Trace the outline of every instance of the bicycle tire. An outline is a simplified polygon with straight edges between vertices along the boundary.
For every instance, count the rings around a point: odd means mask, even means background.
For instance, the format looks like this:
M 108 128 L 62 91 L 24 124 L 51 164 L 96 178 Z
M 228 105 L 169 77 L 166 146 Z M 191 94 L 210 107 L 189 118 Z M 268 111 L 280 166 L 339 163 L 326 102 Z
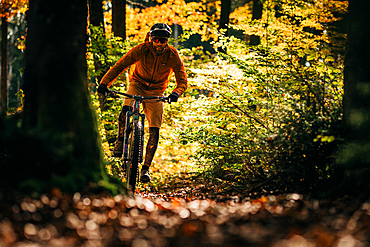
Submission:
M 126 173 L 126 178 L 127 188 L 134 193 L 135 193 L 136 184 L 138 171 L 139 159 L 141 147 L 141 139 L 142 141 L 141 135 L 142 135 L 140 123 L 139 121 L 134 121 L 132 127 L 130 135 L 129 152 L 129 158 L 130 162 L 128 162 Z

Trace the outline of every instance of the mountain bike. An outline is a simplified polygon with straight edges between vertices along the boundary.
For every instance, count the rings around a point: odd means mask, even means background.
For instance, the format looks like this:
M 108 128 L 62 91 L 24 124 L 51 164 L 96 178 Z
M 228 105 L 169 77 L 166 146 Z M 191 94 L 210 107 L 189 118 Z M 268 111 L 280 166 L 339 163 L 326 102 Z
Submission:
M 157 96 L 153 96 L 145 97 L 137 95 L 132 95 L 125 93 L 113 90 L 109 90 L 108 93 L 114 97 L 121 95 L 133 99 L 132 106 L 132 111 L 126 111 L 126 119 L 124 136 L 122 162 L 123 160 L 123 169 L 126 175 L 126 188 L 133 193 L 135 193 L 136 184 L 139 179 L 139 166 L 143 161 L 144 139 L 145 115 L 144 113 L 140 113 L 141 111 L 141 104 L 145 104 L 145 100 L 153 100 L 165 102 L 169 102 L 169 97 Z

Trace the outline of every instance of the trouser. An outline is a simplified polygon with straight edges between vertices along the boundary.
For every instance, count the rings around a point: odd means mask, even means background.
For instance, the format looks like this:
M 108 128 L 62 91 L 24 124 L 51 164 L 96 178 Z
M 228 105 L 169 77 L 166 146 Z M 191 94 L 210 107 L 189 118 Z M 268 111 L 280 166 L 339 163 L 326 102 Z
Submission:
M 149 139 L 146 146 L 146 152 L 143 166 L 150 167 L 151 164 L 158 146 L 159 138 L 159 132 L 160 128 L 158 127 L 149 127 Z M 123 106 L 118 119 L 118 138 L 117 136 L 118 141 L 122 141 L 123 143 L 124 137 L 126 118 L 126 112 L 132 110 L 132 107 L 124 105 Z

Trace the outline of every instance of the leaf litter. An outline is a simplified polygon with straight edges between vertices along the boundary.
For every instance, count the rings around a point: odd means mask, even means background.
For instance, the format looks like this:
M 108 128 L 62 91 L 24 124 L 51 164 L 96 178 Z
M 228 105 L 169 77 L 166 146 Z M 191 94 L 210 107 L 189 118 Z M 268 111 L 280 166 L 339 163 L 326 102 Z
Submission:
M 184 183 L 187 187 L 180 187 L 178 182 L 179 188 L 161 192 L 141 192 L 131 197 L 124 195 L 111 196 L 104 194 L 97 195 L 76 193 L 71 196 L 55 190 L 48 194 L 27 196 L 20 194 L 1 194 L 0 213 L 0 246 L 131 246 L 135 247 L 196 246 L 270 246 L 274 247 L 293 246 L 330 246 L 345 247 L 370 246 L 370 200 L 346 197 L 338 199 L 314 199 L 295 193 L 288 194 L 245 196 L 234 193 L 226 194 L 204 191 L 202 186 Z

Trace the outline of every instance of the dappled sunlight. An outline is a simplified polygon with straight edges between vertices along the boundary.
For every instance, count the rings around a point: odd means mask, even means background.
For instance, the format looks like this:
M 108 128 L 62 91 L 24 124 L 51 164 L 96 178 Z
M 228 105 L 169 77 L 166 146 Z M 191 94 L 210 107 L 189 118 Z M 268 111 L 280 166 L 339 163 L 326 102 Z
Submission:
M 300 1 L 296 6 L 288 1 L 282 1 L 277 8 L 272 1 L 266 1 L 262 19 L 252 21 L 244 18 L 252 13 L 251 3 L 238 7 L 231 15 L 230 26 L 236 30 L 242 30 L 246 39 L 251 35 L 259 35 L 261 39 L 261 46 L 249 46 L 247 41 L 232 36 L 228 37 L 218 36 L 212 44 L 214 48 L 224 46 L 228 53 L 210 54 L 200 46 L 178 49 L 188 75 L 188 89 L 178 103 L 165 106 L 164 123 L 160 133 L 160 143 L 150 171 L 153 179 L 150 184 L 139 184 L 139 191 L 150 193 L 170 187 L 171 183 L 178 184 L 182 177 L 185 182 L 189 174 L 207 174 L 213 179 L 219 179 L 223 185 L 213 190 L 239 190 L 247 194 L 255 190 L 262 192 L 282 192 L 293 186 L 295 190 L 307 190 L 333 175 L 333 156 L 340 141 L 338 127 L 340 123 L 343 92 L 343 76 L 344 34 L 337 32 L 329 26 L 340 18 L 332 13 L 336 11 L 341 14 L 346 12 L 347 2 L 327 0 L 310 2 Z M 102 113 L 101 131 L 106 158 L 111 156 L 112 142 L 117 132 L 116 119 L 120 110 L 120 101 L 110 103 L 111 111 L 107 113 Z M 190 21 L 196 3 L 188 3 L 182 7 L 176 6 L 157 20 L 163 20 L 175 13 L 179 25 L 201 34 L 202 40 L 212 38 L 212 34 L 199 31 L 200 26 L 193 26 L 184 20 Z M 134 12 L 140 16 L 156 11 L 160 13 L 176 1 L 144 9 L 129 9 L 128 15 L 132 20 Z M 107 166 L 112 176 L 120 176 L 119 163 L 115 163 Z M 202 7 L 194 18 L 200 17 L 212 8 L 219 8 L 219 3 L 211 3 L 206 9 Z M 139 37 L 145 28 L 132 30 L 130 22 L 129 29 L 135 39 Z M 172 77 L 166 94 L 172 93 L 176 79 Z M 139 24 L 147 27 L 147 21 L 154 21 L 157 15 L 152 15 L 149 19 Z M 115 86 L 123 91 L 125 81 L 121 80 Z M 188 39 L 192 33 L 184 33 L 183 39 Z M 214 32 L 211 27 L 206 32 Z
M 176 135 L 175 130 L 182 127 L 174 122 L 171 124 L 165 122 L 162 127 L 160 133 L 161 137 L 159 143 L 154 159 L 150 168 L 152 179 L 151 183 L 148 185 L 139 184 L 138 189 L 146 191 L 156 191 L 157 184 L 166 184 L 175 177 L 180 180 L 183 174 L 192 173 L 199 171 L 199 168 L 195 165 L 195 161 L 191 158 L 197 147 L 197 145 L 188 144 L 186 145 L 181 144 L 177 133 Z M 186 117 L 186 115 L 182 115 L 181 117 Z
M 356 60 L 365 59 L 344 46 L 354 46 L 343 29 L 348 23 L 359 25 L 357 37 L 366 27 L 358 24 L 368 19 L 351 20 L 347 0 L 262 0 L 262 18 L 252 19 L 253 1 L 233 1 L 227 31 L 219 29 L 222 1 L 158 0 L 154 1 L 127 2 L 125 18 L 127 39 L 123 41 L 112 33 L 112 1 L 103 1 L 104 26 L 73 29 L 60 30 L 67 38 L 74 35 L 82 38 L 79 71 L 86 83 L 56 91 L 52 84 L 35 92 L 39 99 L 28 106 L 39 110 L 31 122 L 52 123 L 76 122 L 78 127 L 67 128 L 66 138 L 77 140 L 66 148 L 57 146 L 66 142 L 64 135 L 50 133 L 53 142 L 37 142 L 43 135 L 43 127 L 23 131 L 22 115 L 23 107 L 24 91 L 17 92 L 17 106 L 0 117 L 0 161 L 2 178 L 0 192 L 0 247 L 47 246 L 74 246 L 191 247 L 195 246 L 338 247 L 370 246 L 370 199 L 368 189 L 366 160 L 370 149 L 366 137 L 369 112 L 366 108 L 370 88 L 360 72 L 352 71 Z M 145 183 L 138 182 L 135 191 L 127 191 L 122 158 L 112 157 L 123 98 L 97 96 L 96 88 L 101 76 L 126 53 L 144 40 L 150 27 L 157 22 L 167 23 L 173 30 L 168 44 L 176 47 L 184 65 L 188 86 L 177 102 L 165 105 L 158 146 L 150 170 L 151 182 Z M 9 87 L 22 88 L 22 75 L 24 69 L 14 63 L 22 64 L 24 57 L 16 55 L 14 50 L 23 54 L 26 49 L 26 32 L 17 37 L 19 31 L 47 16 L 57 21 L 38 23 L 38 27 L 63 27 L 54 12 L 36 1 L 28 13 L 29 24 L 19 23 L 28 7 L 28 0 L 5 0 L 0 3 L 1 16 L 9 20 Z M 79 104 L 75 92 L 88 86 L 97 117 L 97 126 L 93 116 L 81 124 L 78 117 L 91 112 L 86 105 Z M 348 79 L 346 105 L 356 104 L 346 112 L 346 124 L 351 128 L 348 133 L 358 129 L 358 141 L 346 145 L 343 127 L 344 73 Z M 44 111 L 39 102 L 48 107 L 51 101 L 80 114 L 54 122 L 60 111 Z M 129 82 L 127 70 L 116 78 L 109 89 L 126 92 Z M 136 139 L 136 154 L 145 153 L 150 128 L 145 122 L 145 145 Z M 173 74 L 164 95 L 170 95 L 176 87 L 176 79 Z M 62 94 L 63 103 L 47 97 L 51 90 Z M 37 26 L 33 26 L 36 33 L 28 32 L 36 47 L 37 41 Z M 86 152 L 98 155 L 93 165 L 90 157 L 83 157 Z M 41 73 L 28 74 L 28 84 Z M 17 161 L 22 161 L 23 172 L 19 172 Z M 71 157 L 75 163 L 65 162 L 64 157 Z M 86 3 L 79 4 L 86 15 Z M 13 174 L 19 177 L 16 183 L 11 181 Z M 39 149 L 35 156 L 29 146 Z M 86 24 L 84 15 L 79 15 L 82 24 Z M 48 55 L 39 64 L 48 64 Z M 258 38 L 258 44 L 252 45 L 253 38 Z M 87 69 L 83 60 L 86 51 Z M 31 192 L 24 195 L 21 188 Z M 93 131 L 84 133 L 91 126 Z M 169 65 L 162 61 L 158 65 Z M 19 20 L 13 16 L 22 15 Z

